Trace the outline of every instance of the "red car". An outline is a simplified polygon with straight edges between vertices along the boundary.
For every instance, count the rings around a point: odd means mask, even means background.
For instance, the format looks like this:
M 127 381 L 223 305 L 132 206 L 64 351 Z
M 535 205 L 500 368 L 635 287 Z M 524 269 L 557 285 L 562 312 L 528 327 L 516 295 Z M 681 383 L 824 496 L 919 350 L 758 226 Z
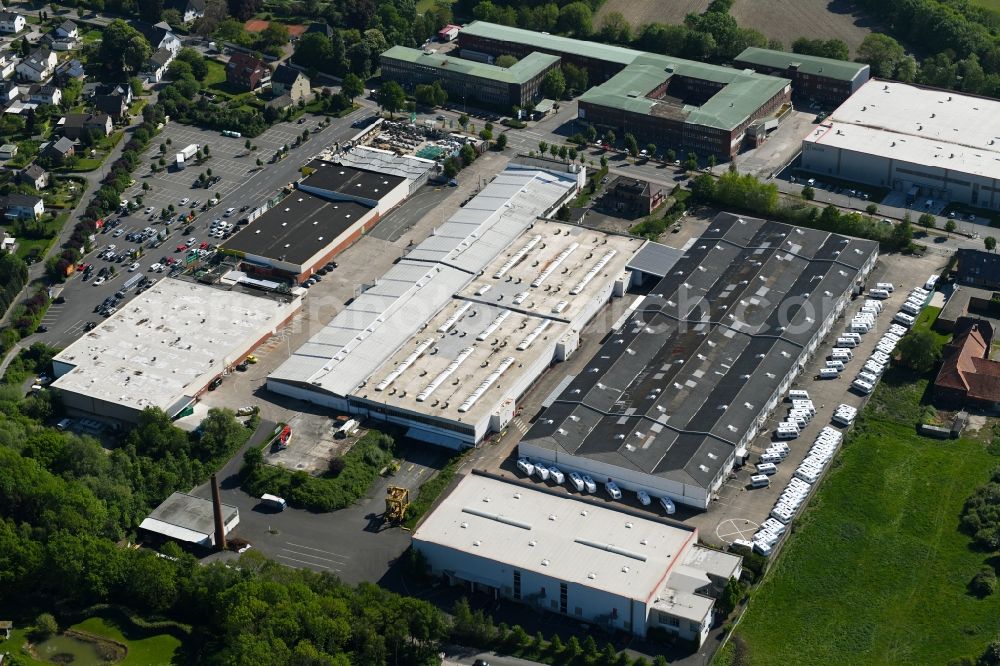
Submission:
M 186 250 L 187 248 L 188 247 L 186 243 L 181 243 L 176 246 L 175 252 L 181 252 Z
M 203 249 L 208 249 L 209 245 L 210 244 L 206 241 L 204 241 L 200 243 L 200 248 Z

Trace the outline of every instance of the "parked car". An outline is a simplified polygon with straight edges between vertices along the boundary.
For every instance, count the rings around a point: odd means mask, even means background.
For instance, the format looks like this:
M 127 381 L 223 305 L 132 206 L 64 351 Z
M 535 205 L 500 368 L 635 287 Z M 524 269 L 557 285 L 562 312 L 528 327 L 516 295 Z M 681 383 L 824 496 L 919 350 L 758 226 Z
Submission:
M 209 391 L 213 391 L 217 389 L 223 382 L 223 377 L 217 377 L 209 384 L 208 389 Z

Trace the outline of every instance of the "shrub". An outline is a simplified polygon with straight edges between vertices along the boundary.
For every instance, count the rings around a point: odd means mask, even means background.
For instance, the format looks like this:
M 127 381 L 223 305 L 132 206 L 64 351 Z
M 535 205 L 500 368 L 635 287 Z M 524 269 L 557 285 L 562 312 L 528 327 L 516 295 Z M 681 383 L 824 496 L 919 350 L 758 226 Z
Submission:
M 972 579 L 969 585 L 970 592 L 981 599 L 991 595 L 996 591 L 997 581 L 997 577 L 994 569 L 990 566 L 983 566 L 977 574 Z

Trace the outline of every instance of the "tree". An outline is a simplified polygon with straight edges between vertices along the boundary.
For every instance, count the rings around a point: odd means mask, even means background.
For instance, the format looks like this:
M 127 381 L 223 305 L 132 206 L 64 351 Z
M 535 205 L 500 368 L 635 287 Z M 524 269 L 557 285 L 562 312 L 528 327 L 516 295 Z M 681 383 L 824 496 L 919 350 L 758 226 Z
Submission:
M 945 223 L 945 229 L 947 233 L 952 233 L 956 230 L 957 226 L 954 220 L 948 219 Z
M 592 23 L 593 13 L 590 6 L 584 2 L 577 1 L 567 4 L 560 9 L 557 27 L 559 31 L 575 37 L 581 38 L 589 36 L 592 31 Z
M 979 658 L 977 662 L 977 666 L 1000 666 L 1000 637 L 998 637 L 989 644 L 984 652 Z
M 621 44 L 629 44 L 631 41 L 631 26 L 624 16 L 621 12 L 614 11 L 609 13 L 603 18 L 599 32 L 601 40 L 607 42 Z
M 228 0 L 229 13 L 237 19 L 242 22 L 246 21 L 259 11 L 262 5 L 262 0 Z
M 997 576 L 992 566 L 987 565 L 982 567 L 970 582 L 969 587 L 970 592 L 981 599 L 991 595 L 996 591 L 997 583 Z
M 103 36 L 99 50 L 99 57 L 104 66 L 113 72 L 127 77 L 141 70 L 148 60 L 152 52 L 152 48 L 144 36 L 121 19 L 115 19 L 104 29 Z
M 586 131 L 586 138 L 588 143 L 593 143 L 597 140 L 598 134 L 596 127 L 592 124 L 589 124 Z
M 496 146 L 499 151 L 503 151 L 506 148 L 508 140 L 506 133 L 501 133 L 496 140 Z
M 466 143 L 460 150 L 460 156 L 463 162 L 466 166 L 471 164 L 476 158 L 476 153 L 474 149 L 471 144 Z
M 19 45 L 19 49 L 21 57 L 25 57 L 29 55 L 31 51 L 31 46 L 26 36 L 20 40 Z
M 391 118 L 393 113 L 399 110 L 405 102 L 405 93 L 400 85 L 394 81 L 388 81 L 381 86 L 378 92 L 377 101 L 381 108 L 389 112 Z
M 1000 550 L 1000 468 L 996 468 L 993 472 L 989 482 L 978 488 L 966 501 L 963 508 L 960 524 L 963 530 L 973 538 L 977 546 L 985 550 L 994 551 Z
M 139 0 L 138 4 L 139 14 L 140 18 L 148 23 L 156 23 L 161 20 L 164 4 L 163 0 Z
M 59 632 L 59 626 L 53 615 L 46 613 L 42 613 L 36 618 L 33 629 L 32 636 L 37 641 L 41 641 L 51 637 Z
M 889 36 L 881 33 L 869 33 L 858 48 L 858 61 L 869 64 L 872 70 L 872 75 L 881 78 L 888 78 L 893 76 L 899 63 L 903 60 L 905 53 L 904 49 L 896 40 Z
M 694 152 L 689 152 L 685 161 L 684 167 L 688 171 L 697 171 L 698 167 L 698 155 Z
M 324 34 L 317 32 L 303 34 L 297 43 L 292 57 L 292 61 L 304 67 L 327 71 L 335 72 L 333 65 L 333 48 L 331 40 Z
M 364 91 L 364 82 L 360 77 L 353 73 L 349 73 L 342 79 L 341 93 L 347 97 L 352 103 L 356 97 L 363 95 Z
M 578 67 L 570 62 L 563 65 L 562 70 L 566 86 L 569 89 L 578 92 L 586 91 L 588 87 L 589 75 L 587 69 Z
M 891 235 L 891 239 L 893 244 L 896 249 L 901 250 L 909 247 L 912 242 L 913 234 L 912 225 L 908 217 L 904 217 L 904 219 L 893 227 Z
M 625 146 L 630 156 L 634 158 L 638 156 L 639 150 L 637 141 L 634 135 L 630 133 L 626 133 L 624 137 Z
M 289 42 L 289 32 L 287 27 L 282 23 L 275 21 L 270 21 L 267 26 L 259 35 L 259 40 L 265 47 L 272 46 L 282 47 Z
M 878 213 L 878 205 L 874 203 L 869 203 L 865 209 L 867 214 L 873 216 Z
M 925 373 L 930 371 L 941 356 L 941 351 L 934 336 L 929 331 L 911 331 L 900 340 L 897 348 L 902 363 L 916 372 Z
M 548 147 L 548 143 L 544 141 L 539 141 L 538 146 L 539 152 L 543 154 L 547 152 Z
M 463 113 L 459 116 L 458 121 L 459 124 L 464 130 L 468 125 L 470 121 L 468 114 Z
M 561 70 L 556 68 L 549 71 L 543 79 L 541 87 L 542 94 L 546 97 L 556 100 L 562 99 L 566 89 L 566 82 Z
M 479 135 L 481 139 L 488 142 L 492 140 L 493 134 L 491 130 L 485 128 L 480 131 Z
M 994 251 L 997 245 L 997 241 L 995 237 L 991 236 L 987 236 L 984 240 L 984 244 L 987 251 L 992 252 Z
M 204 58 L 199 52 L 194 49 L 189 47 L 185 47 L 180 50 L 177 57 L 178 60 L 182 60 L 190 65 L 192 74 L 197 80 L 202 81 L 207 76 L 208 70 L 208 65 Z
M 610 129 L 605 132 L 603 139 L 605 144 L 609 146 L 614 146 L 616 140 L 616 136 L 614 132 Z
M 502 54 L 495 59 L 494 64 L 499 67 L 506 68 L 512 67 L 514 65 L 518 62 L 518 59 L 512 55 L 508 54 Z
M 809 201 L 814 200 L 815 196 L 815 191 L 812 186 L 806 185 L 801 189 L 801 195 L 805 200 Z

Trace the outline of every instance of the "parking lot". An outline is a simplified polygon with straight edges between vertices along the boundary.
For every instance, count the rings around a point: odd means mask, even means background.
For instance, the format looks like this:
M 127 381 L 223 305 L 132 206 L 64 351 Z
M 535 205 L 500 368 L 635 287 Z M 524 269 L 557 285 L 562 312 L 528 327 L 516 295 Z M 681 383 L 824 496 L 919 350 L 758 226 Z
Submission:
M 41 324 L 48 329 L 36 336 L 38 340 L 61 348 L 73 343 L 91 322 L 99 322 L 102 317 L 94 308 L 116 292 L 135 271 L 160 278 L 167 275 L 169 269 L 158 275 L 149 267 L 168 258 L 183 262 L 186 253 L 177 251 L 178 245 L 192 239 L 194 248 L 208 250 L 223 239 L 210 235 L 213 220 L 218 218 L 234 224 L 244 213 L 238 212 L 244 207 L 252 209 L 299 177 L 299 168 L 313 156 L 336 141 L 344 141 L 357 132 L 350 123 L 371 113 L 370 109 L 362 108 L 314 133 L 320 121 L 319 117 L 305 116 L 305 122 L 279 123 L 251 141 L 259 147 L 253 156 L 236 157 L 246 152 L 245 138 L 224 137 L 218 132 L 169 122 L 151 144 L 134 176 L 136 181 L 121 197 L 134 201 L 137 196 L 142 196 L 142 206 L 126 215 L 112 214 L 108 230 L 97 235 L 96 249 L 81 261 L 94 265 L 94 270 L 86 281 L 76 272 L 67 280 L 60 294 L 64 300 L 51 306 Z M 149 167 L 160 155 L 159 144 L 172 140 L 164 159 L 170 164 L 175 154 L 189 144 L 209 145 L 211 157 L 200 166 L 193 165 L 179 171 L 172 167 L 153 175 Z M 277 164 L 266 164 L 278 147 L 291 143 L 305 129 L 311 138 Z M 97 257 L 111 245 L 115 245 L 115 254 L 122 255 L 142 248 L 142 257 L 108 261 Z M 193 187 L 200 173 L 209 169 L 222 179 L 209 189 Z M 190 212 L 195 201 L 197 217 L 191 223 L 179 224 L 175 220 L 181 212 Z M 117 273 L 94 287 L 99 270 L 114 265 Z M 160 211 L 172 204 L 175 208 L 172 224 L 166 225 L 159 219 Z M 141 241 L 129 240 L 129 235 L 148 228 L 156 232 Z M 218 191 L 223 200 L 205 212 L 199 209 Z M 136 295 L 132 289 L 115 306 L 121 307 Z M 161 232 L 165 237 L 163 243 L 154 249 L 149 246 Z M 265 162 L 265 168 L 256 170 L 257 155 Z M 141 265 L 131 274 L 127 268 L 136 261 Z M 229 218 L 224 215 L 228 208 L 236 209 Z M 142 191 L 144 181 L 152 188 Z

